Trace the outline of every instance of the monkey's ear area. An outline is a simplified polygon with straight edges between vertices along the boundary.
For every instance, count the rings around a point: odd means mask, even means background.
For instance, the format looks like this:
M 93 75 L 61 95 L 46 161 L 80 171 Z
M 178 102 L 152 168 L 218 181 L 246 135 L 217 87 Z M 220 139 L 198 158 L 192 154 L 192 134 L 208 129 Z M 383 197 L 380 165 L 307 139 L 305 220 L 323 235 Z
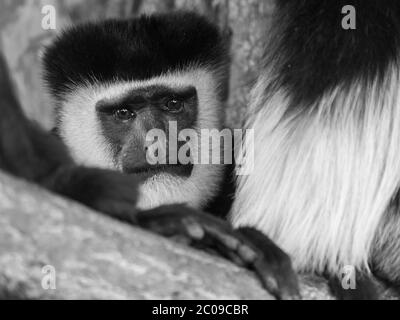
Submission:
M 195 248 L 216 254 L 225 258 L 242 267 L 246 267 L 256 273 L 265 289 L 278 299 L 300 299 L 297 276 L 292 268 L 290 258 L 267 237 L 257 230 L 250 228 L 234 230 L 229 223 L 204 212 L 189 208 L 183 205 L 171 205 L 137 213 L 137 221 L 138 225 L 164 236 L 179 240 Z

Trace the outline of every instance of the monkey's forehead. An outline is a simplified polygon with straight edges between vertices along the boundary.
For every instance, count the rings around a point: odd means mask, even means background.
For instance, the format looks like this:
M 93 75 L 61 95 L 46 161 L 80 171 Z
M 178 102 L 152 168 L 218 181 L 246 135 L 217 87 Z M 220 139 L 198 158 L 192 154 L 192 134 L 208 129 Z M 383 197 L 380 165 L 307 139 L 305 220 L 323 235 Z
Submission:
M 215 70 L 221 67 L 226 67 L 229 61 L 228 46 L 218 29 L 204 18 L 194 13 L 181 12 L 171 14 L 144 16 L 135 19 L 125 20 L 110 20 L 94 23 L 88 23 L 76 26 L 65 31 L 45 50 L 44 61 L 45 79 L 53 92 L 58 95 L 63 93 L 72 86 L 95 81 L 136 80 L 146 80 L 173 71 L 196 67 Z

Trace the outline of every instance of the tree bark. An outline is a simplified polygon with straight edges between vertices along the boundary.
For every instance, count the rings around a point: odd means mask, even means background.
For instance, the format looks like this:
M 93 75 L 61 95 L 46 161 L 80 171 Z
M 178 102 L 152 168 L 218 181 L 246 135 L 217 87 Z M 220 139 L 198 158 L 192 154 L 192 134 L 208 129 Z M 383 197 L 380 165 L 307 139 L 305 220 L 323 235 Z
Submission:
M 49 193 L 35 186 L 0 173 L 0 297 L 18 299 L 273 299 L 262 287 L 251 272 L 239 268 L 227 261 L 175 243 L 163 238 L 120 222 Z M 309 276 L 301 276 L 301 288 L 303 297 L 307 299 L 330 299 L 326 283 L 321 279 Z M 48 273 L 44 273 L 46 265 L 54 268 L 56 289 L 45 290 Z

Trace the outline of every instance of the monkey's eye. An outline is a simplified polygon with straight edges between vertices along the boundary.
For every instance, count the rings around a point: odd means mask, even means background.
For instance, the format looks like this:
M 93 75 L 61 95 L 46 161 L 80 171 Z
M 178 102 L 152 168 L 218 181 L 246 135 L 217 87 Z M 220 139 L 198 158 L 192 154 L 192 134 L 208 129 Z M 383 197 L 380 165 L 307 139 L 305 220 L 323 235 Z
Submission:
M 183 111 L 184 107 L 184 102 L 180 100 L 176 99 L 172 99 L 168 101 L 165 106 L 165 110 L 172 113 L 178 113 Z
M 126 122 L 133 119 L 135 116 L 134 112 L 125 108 L 123 108 L 115 111 L 113 115 L 115 119 L 124 122 Z

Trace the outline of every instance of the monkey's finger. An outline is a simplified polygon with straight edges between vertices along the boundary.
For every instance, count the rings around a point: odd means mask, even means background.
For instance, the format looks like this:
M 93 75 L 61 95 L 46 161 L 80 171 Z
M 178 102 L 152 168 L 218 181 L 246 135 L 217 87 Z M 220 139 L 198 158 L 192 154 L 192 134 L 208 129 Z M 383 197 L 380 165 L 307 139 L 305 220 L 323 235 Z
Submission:
M 237 232 L 244 236 L 249 245 L 256 251 L 256 259 L 251 264 L 252 268 L 260 279 L 265 288 L 276 297 L 280 299 L 300 299 L 300 295 L 297 275 L 292 267 L 291 261 L 288 255 L 280 249 L 277 245 L 261 232 L 252 228 L 242 228 L 237 230 Z
M 169 238 L 175 239 L 179 239 L 179 242 L 192 245 L 192 241 L 201 241 L 205 233 L 200 223 L 190 215 L 182 215 L 178 206 L 170 206 L 168 207 L 160 207 L 152 210 L 139 212 L 137 216 L 138 225 L 151 231 Z
M 227 231 L 225 227 L 221 229 L 218 225 L 212 225 L 206 224 L 204 228 L 206 232 L 206 236 L 209 240 L 210 244 L 211 245 L 216 248 L 219 253 L 223 256 L 239 266 L 243 267 L 254 261 L 254 258 L 249 259 L 250 254 L 248 255 L 242 255 L 241 251 L 247 250 L 252 252 L 255 256 L 255 252 L 249 247 L 243 244 L 243 243 L 232 230 L 232 232 Z
M 136 214 L 137 216 L 137 211 L 133 208 L 131 203 L 122 201 L 118 201 L 109 199 L 100 199 L 91 205 L 93 208 L 98 210 L 103 213 L 120 220 L 126 222 L 130 224 L 136 225 L 137 223 Z
M 271 267 L 271 261 L 267 261 L 264 257 L 260 257 L 260 258 L 256 260 L 252 266 L 254 271 L 261 281 L 266 290 L 272 294 L 279 299 L 286 300 L 297 300 L 302 298 L 299 291 L 297 276 L 293 271 L 283 268 L 279 268 Z
M 175 235 L 169 238 L 173 241 L 182 245 L 190 246 L 192 243 L 192 239 L 188 238 L 187 236 L 183 236 L 179 234 L 180 235 Z
M 185 228 L 186 232 L 186 234 L 192 238 L 193 240 L 197 240 L 199 241 L 203 239 L 205 235 L 205 231 L 204 229 L 198 221 L 192 217 L 189 216 L 182 219 L 182 223 Z
M 139 216 L 138 221 L 139 226 L 146 229 L 158 234 L 162 235 L 166 237 L 186 237 L 190 239 L 190 234 L 189 236 L 185 227 L 181 222 L 174 219 L 173 220 L 162 217 L 158 217 L 147 218 L 143 219 L 143 217 Z
M 210 226 L 200 218 L 196 216 L 188 216 L 180 219 L 183 225 L 186 229 L 186 235 L 191 238 L 192 242 L 190 243 L 192 247 L 196 248 L 216 256 L 221 256 L 240 266 L 244 266 L 244 263 L 236 253 L 237 240 L 228 235 L 225 234 L 226 230 L 219 230 L 217 227 L 210 232 Z
M 225 224 L 221 224 L 219 220 L 210 219 L 209 216 L 196 214 L 192 216 L 188 216 L 183 219 L 183 222 L 187 229 L 187 233 L 192 237 L 194 246 L 200 249 L 205 250 L 211 249 L 214 253 L 227 259 L 241 267 L 245 267 L 250 263 L 254 262 L 256 255 L 255 251 L 251 247 L 247 246 L 234 230 Z
M 240 267 L 246 267 L 246 263 L 238 255 L 235 248 L 234 250 L 231 245 L 232 243 L 229 236 L 225 237 L 221 237 L 221 235 L 216 236 L 212 233 L 206 232 L 205 237 L 200 241 L 195 242 L 197 248 L 203 249 L 208 252 L 211 249 L 215 255 L 222 257 L 230 261 Z M 221 239 L 225 239 L 222 242 Z M 225 240 L 230 239 L 227 241 Z
M 139 225 L 152 231 L 167 237 L 175 239 L 177 236 L 181 243 L 189 244 L 193 247 L 212 254 L 223 257 L 240 266 L 246 265 L 236 253 L 239 242 L 233 234 L 233 230 L 223 223 L 216 219 L 200 212 L 180 205 L 173 206 L 165 206 L 139 213 L 138 217 Z M 182 241 L 182 237 L 187 239 Z
M 271 259 L 267 259 L 266 255 L 258 248 L 252 247 L 259 243 L 252 244 L 247 244 L 252 241 L 246 237 L 240 237 L 236 234 L 227 233 L 220 229 L 216 226 L 206 225 L 207 236 L 213 238 L 214 247 L 218 248 L 219 252 L 228 259 L 239 266 L 246 266 L 253 270 L 259 278 L 265 289 L 277 298 L 286 300 L 297 299 L 300 297 L 297 283 L 297 277 L 290 266 L 284 265 L 284 258 L 287 257 L 276 253 L 273 260 L 272 257 L 276 246 L 271 249 L 265 247 L 265 242 L 263 245 L 263 250 L 273 251 L 270 255 Z M 267 245 L 269 246 L 273 243 L 268 240 Z

